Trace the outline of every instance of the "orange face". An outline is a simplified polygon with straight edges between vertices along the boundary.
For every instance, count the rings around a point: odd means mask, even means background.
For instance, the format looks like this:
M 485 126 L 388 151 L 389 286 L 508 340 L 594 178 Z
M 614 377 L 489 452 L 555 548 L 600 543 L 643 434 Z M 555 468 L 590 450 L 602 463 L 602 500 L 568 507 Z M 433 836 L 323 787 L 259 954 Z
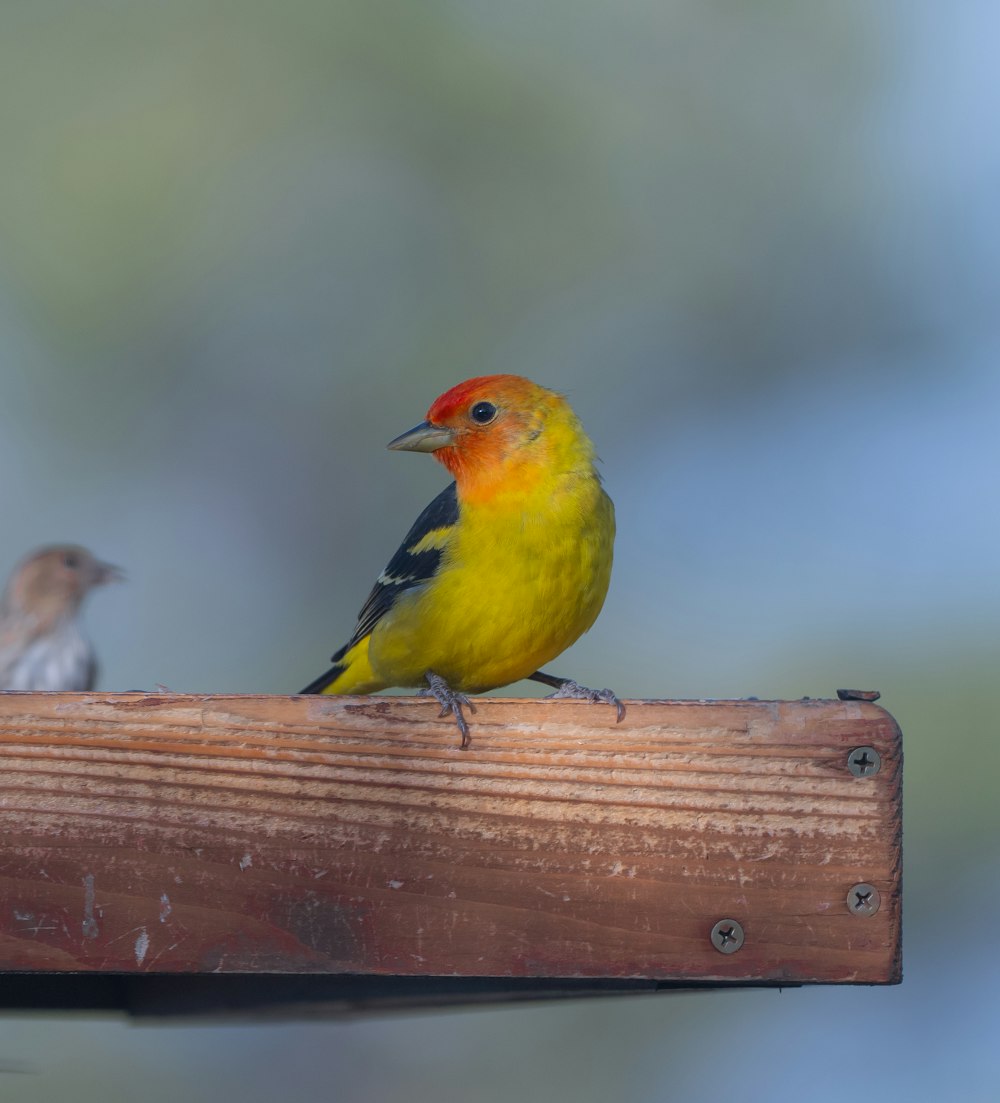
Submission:
M 563 402 L 556 394 L 521 377 L 512 375 L 494 375 L 474 378 L 459 384 L 439 397 L 429 408 L 426 425 L 435 433 L 435 455 L 457 478 L 476 472 L 496 471 L 519 449 L 531 444 L 539 435 L 547 412 L 553 404 Z

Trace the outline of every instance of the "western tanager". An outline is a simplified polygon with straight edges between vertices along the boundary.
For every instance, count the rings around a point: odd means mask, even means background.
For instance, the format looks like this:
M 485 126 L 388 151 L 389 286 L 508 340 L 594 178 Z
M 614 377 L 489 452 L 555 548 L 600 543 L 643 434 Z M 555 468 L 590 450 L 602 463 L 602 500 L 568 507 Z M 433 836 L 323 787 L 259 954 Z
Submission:
M 96 679 L 97 663 L 93 647 L 81 628 L 79 615 L 81 604 L 91 588 L 124 577 L 119 568 L 100 561 L 84 548 L 73 545 L 42 547 L 27 555 L 14 569 L 0 599 L 0 690 L 81 691 L 92 689 Z
M 611 690 L 591 690 L 539 670 L 591 627 L 601 609 L 609 586 L 615 530 L 614 509 L 596 471 L 594 446 L 564 397 L 516 375 L 495 375 L 471 379 L 452 388 L 432 403 L 425 421 L 390 442 L 389 449 L 433 453 L 456 480 L 427 505 L 374 585 L 349 641 L 332 656 L 333 667 L 305 688 L 304 693 L 364 694 L 390 687 L 422 687 L 441 704 L 441 716 L 453 712 L 467 748 L 470 734 L 461 706 L 476 710 L 466 695 L 530 678 L 558 688 L 553 696 L 578 697 L 614 704 L 620 721 L 625 710 Z

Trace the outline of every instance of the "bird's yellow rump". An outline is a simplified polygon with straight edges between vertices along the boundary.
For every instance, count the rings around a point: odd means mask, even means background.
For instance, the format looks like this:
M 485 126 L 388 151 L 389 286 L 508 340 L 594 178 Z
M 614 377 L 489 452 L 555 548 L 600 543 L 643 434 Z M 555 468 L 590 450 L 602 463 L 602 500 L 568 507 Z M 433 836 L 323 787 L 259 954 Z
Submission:
M 607 701 L 624 711 L 610 690 L 593 691 L 539 670 L 590 628 L 603 606 L 610 578 L 615 530 L 614 509 L 596 471 L 594 447 L 567 401 L 561 395 L 515 375 L 496 375 L 467 380 L 439 397 L 428 411 L 427 420 L 390 443 L 392 449 L 432 452 L 456 478 L 422 513 L 379 578 L 362 609 L 352 639 L 332 657 L 334 666 L 302 692 L 336 694 L 370 693 L 392 686 L 425 686 L 457 720 L 467 747 L 468 729 L 460 706 L 470 703 L 463 697 L 529 677 L 557 687 L 557 695 Z

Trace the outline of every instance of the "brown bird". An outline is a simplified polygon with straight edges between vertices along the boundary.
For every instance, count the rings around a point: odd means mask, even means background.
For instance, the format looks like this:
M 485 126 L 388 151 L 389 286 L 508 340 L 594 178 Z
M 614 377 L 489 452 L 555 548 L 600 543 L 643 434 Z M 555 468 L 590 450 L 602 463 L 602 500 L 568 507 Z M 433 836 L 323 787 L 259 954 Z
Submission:
M 79 615 L 82 602 L 92 587 L 124 578 L 119 568 L 100 561 L 84 548 L 72 544 L 39 548 L 21 560 L 12 573 L 0 600 L 0 690 L 57 691 L 81 691 L 93 689 L 97 673 L 97 662 L 92 644 L 83 633 Z

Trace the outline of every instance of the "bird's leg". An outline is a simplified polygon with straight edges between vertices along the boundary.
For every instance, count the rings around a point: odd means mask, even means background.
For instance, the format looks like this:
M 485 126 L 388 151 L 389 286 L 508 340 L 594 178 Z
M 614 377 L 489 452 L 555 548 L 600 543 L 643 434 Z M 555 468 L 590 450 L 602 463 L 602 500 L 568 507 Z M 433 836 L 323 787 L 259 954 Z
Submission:
M 420 694 L 433 696 L 441 706 L 440 716 L 445 716 L 449 711 L 453 714 L 461 734 L 461 749 L 468 749 L 471 739 L 469 729 L 462 710 L 464 704 L 474 714 L 476 710 L 474 703 L 464 694 L 452 690 L 445 679 L 431 671 L 427 671 L 425 675 L 429 688 L 420 690 Z
M 530 679 L 555 688 L 555 692 L 547 696 L 551 699 L 562 698 L 581 699 L 596 703 L 608 703 L 615 707 L 617 715 L 617 722 L 621 722 L 625 715 L 625 707 L 612 690 L 608 689 L 594 690 L 579 684 L 571 679 L 550 675 L 539 670 L 528 676 Z

